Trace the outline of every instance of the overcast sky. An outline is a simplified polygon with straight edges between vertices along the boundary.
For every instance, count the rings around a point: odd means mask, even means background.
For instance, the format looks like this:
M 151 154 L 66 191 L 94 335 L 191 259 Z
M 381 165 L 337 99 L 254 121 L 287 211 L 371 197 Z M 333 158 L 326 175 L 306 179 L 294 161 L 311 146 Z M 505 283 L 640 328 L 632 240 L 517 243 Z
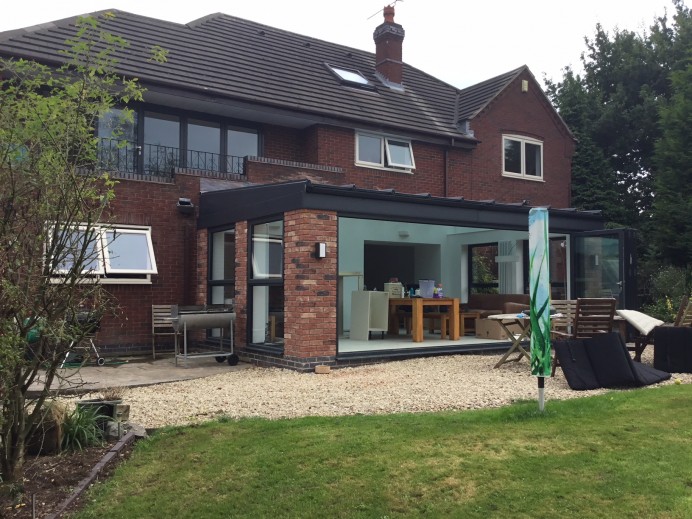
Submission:
M 609 31 L 617 27 L 642 33 L 667 9 L 670 19 L 674 11 L 671 0 L 527 0 L 520 2 L 513 0 L 400 0 L 396 5 L 396 20 L 406 32 L 403 48 L 403 61 L 459 88 L 468 86 L 526 64 L 541 83 L 544 76 L 558 80 L 565 65 L 580 69 L 580 55 L 585 49 L 584 36 L 592 37 L 598 21 Z M 116 9 L 184 24 L 212 13 L 220 12 L 309 36 L 373 52 L 372 30 L 383 21 L 381 9 L 389 0 L 348 0 L 336 1 L 314 0 L 167 0 L 42 0 L 25 2 L 9 0 L 4 3 L 0 20 L 0 31 L 11 30 L 105 9 Z

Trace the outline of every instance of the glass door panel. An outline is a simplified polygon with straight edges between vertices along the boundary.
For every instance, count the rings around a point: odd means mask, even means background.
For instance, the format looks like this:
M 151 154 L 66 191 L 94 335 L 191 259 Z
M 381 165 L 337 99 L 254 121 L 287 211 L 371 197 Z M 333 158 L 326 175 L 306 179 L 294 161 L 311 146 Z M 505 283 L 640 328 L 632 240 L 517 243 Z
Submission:
M 171 115 L 146 112 L 144 119 L 144 138 L 143 155 L 144 171 L 149 174 L 169 173 L 174 168 L 179 166 L 180 128 L 179 118 Z
M 636 261 L 632 250 L 633 240 L 633 231 L 626 229 L 604 231 L 594 231 L 573 235 L 573 277 L 574 297 L 613 297 L 617 299 L 617 308 L 636 309 Z

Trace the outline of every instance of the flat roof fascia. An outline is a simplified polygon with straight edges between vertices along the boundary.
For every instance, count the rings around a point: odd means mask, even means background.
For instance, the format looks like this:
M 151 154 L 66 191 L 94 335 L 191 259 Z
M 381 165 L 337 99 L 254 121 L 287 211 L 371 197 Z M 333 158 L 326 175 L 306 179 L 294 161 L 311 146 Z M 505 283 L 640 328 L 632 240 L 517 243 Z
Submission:
M 242 220 L 256 220 L 298 209 L 334 211 L 340 216 L 369 219 L 510 230 L 527 230 L 530 206 L 517 205 L 478 201 L 471 201 L 383 191 L 358 189 L 354 187 L 319 185 L 304 181 L 254 186 L 201 194 L 198 228 L 223 228 Z M 549 209 L 549 231 L 569 233 L 604 229 L 603 217 L 598 213 L 556 209 Z

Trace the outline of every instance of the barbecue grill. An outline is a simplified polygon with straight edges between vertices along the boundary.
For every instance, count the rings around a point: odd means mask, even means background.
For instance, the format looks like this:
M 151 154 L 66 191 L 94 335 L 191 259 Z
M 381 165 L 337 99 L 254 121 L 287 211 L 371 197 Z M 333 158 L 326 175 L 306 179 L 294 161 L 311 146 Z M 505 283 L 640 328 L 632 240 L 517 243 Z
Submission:
M 227 361 L 229 365 L 237 365 L 239 358 L 234 352 L 234 337 L 233 328 L 236 315 L 231 306 L 225 305 L 207 305 L 185 306 L 171 305 L 171 321 L 176 332 L 175 341 L 175 348 L 176 366 L 179 358 L 184 359 L 186 367 L 188 358 L 215 357 L 218 362 Z M 206 341 L 204 345 L 196 345 L 194 352 L 189 350 L 187 332 L 191 330 L 200 330 L 202 329 L 220 329 L 218 349 L 209 349 Z M 230 339 L 230 349 L 225 349 L 223 340 L 226 329 L 228 330 Z M 178 332 L 183 334 L 183 353 L 179 351 Z

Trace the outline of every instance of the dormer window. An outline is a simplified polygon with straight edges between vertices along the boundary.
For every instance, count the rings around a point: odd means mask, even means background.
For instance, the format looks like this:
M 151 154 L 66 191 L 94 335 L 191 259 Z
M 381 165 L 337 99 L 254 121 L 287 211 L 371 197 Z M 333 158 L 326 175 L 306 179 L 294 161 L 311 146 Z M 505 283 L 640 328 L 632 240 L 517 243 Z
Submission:
M 410 172 L 415 168 L 415 164 L 411 142 L 408 140 L 396 137 L 360 132 L 356 133 L 356 164 L 360 166 L 373 167 L 401 170 Z

